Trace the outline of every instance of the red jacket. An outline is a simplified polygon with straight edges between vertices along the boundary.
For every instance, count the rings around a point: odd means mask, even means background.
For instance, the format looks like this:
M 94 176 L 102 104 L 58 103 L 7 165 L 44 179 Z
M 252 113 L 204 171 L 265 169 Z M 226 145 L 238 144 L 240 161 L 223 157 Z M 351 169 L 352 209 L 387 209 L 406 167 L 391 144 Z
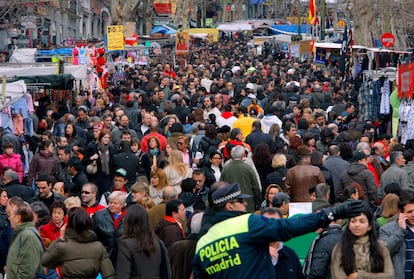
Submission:
M 22 182 L 23 176 L 23 168 L 22 161 L 19 154 L 14 154 L 14 153 L 9 156 L 5 154 L 1 154 L 0 157 L 0 176 L 2 176 L 3 172 L 6 167 L 10 167 L 13 171 L 17 172 L 20 178 L 20 183 Z
M 154 137 L 154 136 L 158 138 L 160 145 L 159 147 L 160 151 L 164 151 L 167 144 L 167 140 L 166 137 L 161 134 L 157 132 L 151 132 L 143 137 L 141 141 L 141 148 L 142 152 L 147 152 L 149 148 L 148 147 L 148 139 Z
M 92 216 L 92 215 L 96 213 L 96 212 L 105 208 L 105 206 L 101 204 L 96 204 L 96 205 L 89 207 L 85 205 L 82 206 L 82 208 L 84 208 L 88 213 L 91 218 Z
M 64 221 L 61 227 L 59 227 L 51 220 L 50 221 L 48 224 L 41 226 L 40 230 L 40 234 L 44 243 L 46 247 L 48 247 L 50 243 L 54 241 L 60 237 L 60 230 L 61 228 L 65 223 Z

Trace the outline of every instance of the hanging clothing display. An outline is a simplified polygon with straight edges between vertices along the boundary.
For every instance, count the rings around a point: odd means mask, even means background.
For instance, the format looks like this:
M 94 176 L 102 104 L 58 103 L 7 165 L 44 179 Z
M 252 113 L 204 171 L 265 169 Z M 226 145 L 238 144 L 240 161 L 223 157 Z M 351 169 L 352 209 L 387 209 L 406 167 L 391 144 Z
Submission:
M 386 79 L 385 80 L 382 87 L 381 88 L 381 93 L 380 110 L 380 114 L 385 115 L 389 115 L 390 113 L 390 97 L 391 89 L 390 91 L 391 86 L 389 81 L 390 80 Z
M 375 120 L 380 118 L 385 115 L 390 115 L 390 101 L 389 97 L 391 92 L 392 83 L 389 79 L 384 77 L 376 80 L 375 81 L 370 79 L 367 80 L 361 85 L 358 97 L 359 108 L 360 120 L 364 121 L 371 120 Z
M 397 71 L 392 69 L 384 69 L 382 70 L 372 70 L 363 72 L 363 81 L 359 89 L 358 100 L 360 121 L 380 120 L 387 121 L 391 116 L 390 96 L 395 84 L 397 76 Z
M 399 111 L 400 122 L 398 134 L 401 138 L 401 143 L 405 144 L 406 143 L 408 139 L 414 139 L 414 110 L 413 101 L 411 100 L 402 100 L 400 104 Z

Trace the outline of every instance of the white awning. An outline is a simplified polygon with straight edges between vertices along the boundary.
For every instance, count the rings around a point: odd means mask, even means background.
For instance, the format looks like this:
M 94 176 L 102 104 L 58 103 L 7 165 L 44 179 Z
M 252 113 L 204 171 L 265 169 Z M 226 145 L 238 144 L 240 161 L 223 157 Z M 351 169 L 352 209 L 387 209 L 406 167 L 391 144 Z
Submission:
M 338 43 L 331 43 L 321 42 L 317 42 L 316 44 L 315 42 L 315 47 L 320 48 L 325 48 L 336 49 L 340 49 L 342 46 L 342 44 Z
M 217 28 L 218 29 L 225 32 L 236 32 L 253 30 L 253 29 L 252 25 L 243 23 L 228 23 L 224 24 L 220 24 Z
M 11 78 L 17 76 L 21 77 L 24 76 L 43 75 L 47 75 L 56 74 L 57 66 L 36 66 L 36 65 L 24 67 L 13 67 L 13 64 L 8 64 L 8 67 L 0 67 L 0 76 L 4 75 L 8 78 Z M 74 79 L 80 80 L 87 79 L 87 65 L 64 65 L 64 74 L 71 74 L 76 78 Z

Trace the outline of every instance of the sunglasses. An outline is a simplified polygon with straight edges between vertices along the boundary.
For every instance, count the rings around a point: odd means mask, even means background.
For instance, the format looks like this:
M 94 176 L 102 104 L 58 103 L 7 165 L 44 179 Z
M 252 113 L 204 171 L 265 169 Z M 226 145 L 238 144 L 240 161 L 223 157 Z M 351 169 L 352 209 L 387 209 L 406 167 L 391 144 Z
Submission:
M 81 194 L 91 194 L 91 192 L 85 191 L 81 191 Z
M 177 145 L 183 145 L 185 143 L 181 142 L 177 142 Z

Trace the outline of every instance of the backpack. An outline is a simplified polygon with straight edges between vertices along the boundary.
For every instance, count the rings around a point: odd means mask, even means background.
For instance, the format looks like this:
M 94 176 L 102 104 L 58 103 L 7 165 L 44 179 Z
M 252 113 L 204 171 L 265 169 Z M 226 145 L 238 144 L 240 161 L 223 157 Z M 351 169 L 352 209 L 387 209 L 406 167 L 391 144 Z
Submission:
M 230 140 L 228 141 L 227 141 L 226 145 L 222 148 L 221 152 L 225 161 L 231 158 L 231 150 L 234 146 L 238 146 L 243 145 L 243 143 L 237 140 Z

